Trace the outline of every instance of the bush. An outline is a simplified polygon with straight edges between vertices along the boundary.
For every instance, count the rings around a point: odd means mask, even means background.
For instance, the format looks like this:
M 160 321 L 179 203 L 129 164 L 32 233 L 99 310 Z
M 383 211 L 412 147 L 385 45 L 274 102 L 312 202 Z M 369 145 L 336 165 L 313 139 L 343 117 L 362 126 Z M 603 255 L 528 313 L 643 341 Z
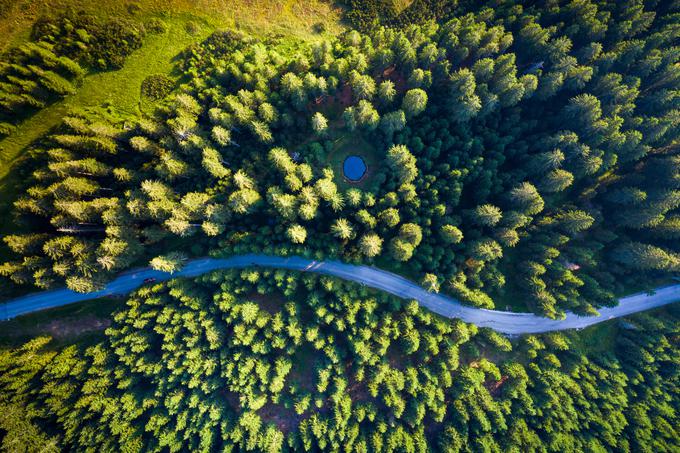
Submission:
M 139 2 L 132 2 L 127 5 L 127 10 L 129 14 L 134 15 L 138 14 L 139 13 L 143 10 Z
M 15 130 L 14 126 L 8 123 L 4 122 L 0 122 L 0 138 L 9 135 Z
M 71 94 L 75 92 L 74 81 L 76 84 L 84 72 L 76 62 L 66 57 L 56 55 L 51 44 L 43 42 L 39 43 L 28 42 L 7 52 L 0 73 L 0 135 L 8 135 L 12 131 L 4 122 L 16 123 L 24 116 L 44 107 L 58 98 Z
M 141 88 L 142 96 L 152 100 L 159 100 L 164 98 L 171 92 L 174 87 L 174 81 L 164 74 L 155 74 L 146 77 L 142 83 Z
M 99 68 L 104 69 L 119 68 L 123 66 L 125 58 L 135 50 L 141 47 L 145 33 L 143 26 L 128 20 L 118 19 L 114 19 L 105 24 L 97 33 L 95 41 L 91 47 L 90 58 Z
M 319 34 L 323 33 L 327 30 L 326 25 L 322 22 L 318 22 L 314 24 L 312 28 L 313 32 Z
M 199 24 L 194 21 L 190 21 L 185 24 L 185 31 L 191 35 L 195 35 L 199 32 L 201 28 Z
M 162 19 L 158 18 L 152 18 L 145 24 L 145 28 L 148 33 L 155 34 L 162 34 L 168 31 L 168 26 Z
M 415 0 L 411 2 L 401 0 L 345 0 L 346 10 L 345 17 L 352 26 L 362 31 L 366 31 L 379 25 L 400 26 L 405 26 L 409 24 L 419 24 L 432 19 L 440 20 L 450 16 L 452 12 L 452 7 L 456 2 L 448 0 Z
M 199 71 L 214 64 L 213 55 L 220 55 L 229 54 L 251 42 L 252 38 L 236 31 L 229 30 L 215 32 L 201 43 L 197 43 L 188 47 L 180 54 L 179 67 L 182 71 L 186 71 L 190 68 L 195 68 Z

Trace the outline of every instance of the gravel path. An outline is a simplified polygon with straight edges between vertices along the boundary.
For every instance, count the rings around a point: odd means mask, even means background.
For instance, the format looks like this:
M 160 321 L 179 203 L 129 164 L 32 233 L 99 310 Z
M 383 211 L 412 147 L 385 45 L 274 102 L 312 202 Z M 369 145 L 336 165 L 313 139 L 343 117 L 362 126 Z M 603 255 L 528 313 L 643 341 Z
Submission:
M 501 333 L 517 335 L 587 327 L 607 320 L 658 307 L 680 300 L 680 284 L 659 288 L 653 292 L 636 294 L 622 298 L 617 306 L 601 308 L 599 317 L 581 317 L 569 312 L 564 320 L 554 320 L 527 313 L 518 313 L 481 309 L 463 305 L 455 299 L 443 295 L 428 292 L 415 283 L 395 274 L 369 266 L 347 264 L 335 261 L 316 261 L 300 257 L 282 257 L 262 255 L 242 255 L 223 259 L 202 258 L 190 261 L 182 270 L 171 275 L 147 268 L 126 272 L 111 282 L 101 291 L 84 294 L 65 289 L 42 292 L 7 301 L 0 309 L 0 316 L 5 320 L 33 312 L 106 296 L 127 294 L 143 284 L 145 279 L 154 278 L 157 282 L 177 277 L 194 277 L 214 270 L 257 266 L 286 269 L 324 274 L 359 283 L 407 299 L 416 299 L 421 306 L 448 318 L 459 318 L 466 322 L 493 329 Z

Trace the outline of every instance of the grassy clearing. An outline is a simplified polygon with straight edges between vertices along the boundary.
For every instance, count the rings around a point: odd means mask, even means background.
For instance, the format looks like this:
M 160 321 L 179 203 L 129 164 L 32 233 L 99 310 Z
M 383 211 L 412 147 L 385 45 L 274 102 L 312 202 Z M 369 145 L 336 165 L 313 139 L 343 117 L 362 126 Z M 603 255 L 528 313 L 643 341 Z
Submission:
M 38 312 L 0 323 L 0 348 L 11 348 L 16 347 L 38 336 L 49 336 L 54 339 L 49 346 L 57 349 L 70 344 L 91 344 L 103 338 L 104 331 L 110 324 L 113 312 L 123 307 L 125 303 L 123 298 L 107 298 L 83 302 L 62 307 Z
M 620 321 L 617 319 L 598 324 L 579 331 L 567 331 L 566 334 L 571 341 L 571 349 L 582 354 L 595 354 L 601 352 L 613 351 L 616 342 L 616 338 L 620 329 Z
M 334 141 L 333 150 L 326 157 L 324 164 L 326 166 L 330 166 L 334 173 L 336 183 L 340 189 L 345 190 L 354 187 L 366 190 L 372 190 L 378 181 L 375 174 L 381 170 L 379 167 L 382 163 L 383 157 L 374 146 L 369 143 L 358 133 L 353 134 L 344 134 Z M 349 182 L 343 175 L 343 164 L 346 158 L 352 155 L 356 155 L 362 158 L 367 167 L 366 173 L 360 182 Z
M 577 331 L 572 330 L 564 333 L 571 339 L 571 345 L 570 349 L 585 355 L 593 355 L 613 351 L 616 345 L 617 338 L 625 329 L 637 329 L 634 324 L 628 321 L 628 319 L 635 319 L 635 316 L 652 316 L 658 318 L 663 318 L 670 306 L 666 306 L 647 311 L 621 318 L 611 320 Z
M 135 114 L 154 107 L 149 103 L 142 104 L 140 96 L 141 83 L 149 75 L 157 73 L 171 74 L 174 67 L 173 60 L 178 53 L 192 43 L 203 39 L 215 30 L 215 24 L 188 14 L 164 18 L 169 30 L 162 35 L 149 35 L 145 40 L 143 47 L 131 55 L 122 69 L 114 71 L 99 72 L 86 76 L 76 93 L 39 111 L 21 123 L 13 134 L 0 141 L 0 215 L 4 220 L 0 224 L 0 235 L 8 234 L 16 230 L 11 220 L 11 208 L 21 188 L 24 175 L 19 174 L 17 170 L 21 165 L 21 156 L 41 137 L 51 131 L 72 108 L 94 107 L 107 103 L 115 107 L 116 111 Z M 0 262 L 10 257 L 7 248 L 0 244 Z M 189 33 L 186 29 L 186 24 L 190 21 L 197 25 L 195 33 Z

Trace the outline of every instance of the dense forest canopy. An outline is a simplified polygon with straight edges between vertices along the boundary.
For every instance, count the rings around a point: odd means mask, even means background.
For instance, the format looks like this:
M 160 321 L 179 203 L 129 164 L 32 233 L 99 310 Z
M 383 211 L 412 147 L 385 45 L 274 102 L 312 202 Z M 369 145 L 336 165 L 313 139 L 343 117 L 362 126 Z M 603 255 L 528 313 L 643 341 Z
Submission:
M 676 305 L 661 317 L 638 314 L 617 337 L 613 350 L 587 356 L 570 351 L 571 340 L 561 334 L 525 337 L 513 343 L 492 331 L 440 318 L 420 308 L 415 301 L 406 302 L 328 277 L 278 271 L 245 270 L 215 273 L 192 280 L 179 279 L 142 289 L 129 299 L 126 309 L 118 313 L 103 342 L 84 350 L 74 346 L 55 353 L 46 347 L 49 339 L 38 338 L 18 349 L 0 353 L 0 402 L 8 409 L 0 413 L 0 427 L 7 432 L 2 442 L 13 451 L 60 444 L 77 451 L 218 451 L 225 450 L 286 451 L 597 451 L 661 452 L 678 450 L 678 341 L 680 322 Z
M 598 307 L 615 305 L 618 294 L 676 275 L 680 267 L 680 3 L 656 1 L 556 0 L 484 2 L 349 0 L 347 18 L 356 29 L 311 40 L 220 30 L 177 56 L 178 83 L 164 74 L 149 75 L 140 88 L 143 97 L 158 103 L 153 115 L 134 115 L 107 109 L 74 110 L 41 140 L 29 163 L 33 170 L 13 208 L 19 230 L 3 238 L 13 254 L 0 271 L 16 288 L 66 286 L 78 292 L 96 291 L 121 272 L 139 264 L 174 273 L 191 257 L 259 253 L 327 258 L 377 265 L 414 279 L 430 291 L 443 291 L 472 306 L 491 309 L 522 306 L 545 317 L 560 318 L 566 311 L 596 316 Z M 148 285 L 132 295 L 100 342 L 54 350 L 46 337 L 0 354 L 0 438 L 4 449 L 164 451 L 202 450 L 463 451 L 677 451 L 680 447 L 678 378 L 680 374 L 678 307 L 621 321 L 608 347 L 593 351 L 580 348 L 577 333 L 508 338 L 457 320 L 444 320 L 416 305 L 327 277 L 260 269 L 248 269 Z M 0 135 L 11 135 L 14 123 L 73 91 L 88 72 L 116 69 L 162 22 L 97 21 L 68 13 L 36 22 L 31 41 L 7 53 L 0 64 Z M 342 160 L 349 155 L 360 156 L 369 167 L 359 183 L 343 177 Z

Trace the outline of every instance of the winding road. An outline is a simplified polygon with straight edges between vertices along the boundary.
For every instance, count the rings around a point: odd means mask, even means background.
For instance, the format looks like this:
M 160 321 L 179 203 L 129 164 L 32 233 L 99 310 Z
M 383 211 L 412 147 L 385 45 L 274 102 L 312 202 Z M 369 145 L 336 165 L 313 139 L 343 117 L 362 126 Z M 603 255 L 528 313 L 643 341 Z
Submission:
M 387 292 L 400 298 L 417 300 L 421 306 L 448 318 L 459 318 L 466 322 L 493 329 L 499 332 L 513 335 L 537 333 L 585 327 L 615 318 L 658 307 L 680 300 L 680 284 L 659 288 L 650 293 L 642 293 L 621 298 L 617 306 L 601 308 L 599 317 L 581 317 L 569 312 L 564 320 L 554 320 L 527 313 L 519 313 L 481 309 L 463 305 L 455 299 L 439 294 L 428 292 L 415 283 L 395 274 L 369 266 L 347 264 L 335 261 L 316 261 L 300 257 L 284 257 L 261 255 L 241 255 L 223 259 L 202 258 L 189 261 L 181 271 L 171 274 L 146 268 L 126 272 L 112 281 L 101 291 L 84 294 L 65 289 L 41 292 L 11 300 L 0 306 L 0 317 L 6 320 L 37 311 L 101 297 L 126 294 L 141 286 L 147 278 L 163 281 L 178 277 L 194 277 L 214 270 L 257 266 L 311 272 L 333 276 Z

